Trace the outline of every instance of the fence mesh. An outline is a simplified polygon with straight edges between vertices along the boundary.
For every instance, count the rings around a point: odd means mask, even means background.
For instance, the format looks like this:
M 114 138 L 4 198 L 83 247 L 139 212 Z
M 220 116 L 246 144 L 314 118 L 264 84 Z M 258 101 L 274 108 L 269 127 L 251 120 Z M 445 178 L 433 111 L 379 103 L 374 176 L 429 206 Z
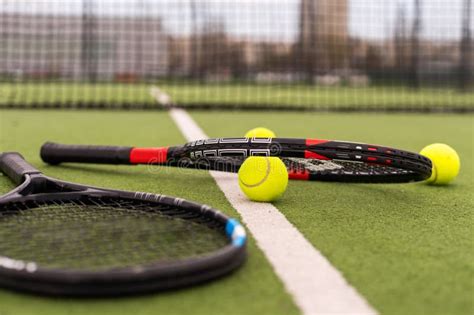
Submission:
M 132 108 L 161 109 L 164 102 L 153 91 L 167 94 L 173 104 L 190 108 L 231 109 L 283 109 L 417 111 L 474 111 L 474 58 L 472 33 L 474 9 L 470 0 L 411 0 L 389 1 L 365 0 L 59 0 L 38 0 L 34 1 L 0 0 L 0 108 Z

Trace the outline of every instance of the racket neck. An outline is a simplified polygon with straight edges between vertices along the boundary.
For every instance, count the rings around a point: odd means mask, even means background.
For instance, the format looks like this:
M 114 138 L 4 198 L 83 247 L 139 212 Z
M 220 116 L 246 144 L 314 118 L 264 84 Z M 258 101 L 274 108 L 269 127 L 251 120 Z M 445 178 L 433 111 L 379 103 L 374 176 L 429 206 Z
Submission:
M 26 175 L 24 185 L 20 186 L 18 193 L 22 195 L 31 195 L 53 193 L 62 192 L 71 192 L 82 191 L 83 189 L 72 187 L 68 185 L 63 185 L 59 182 L 55 180 L 51 179 L 47 177 L 42 174 L 33 174 L 29 175 Z

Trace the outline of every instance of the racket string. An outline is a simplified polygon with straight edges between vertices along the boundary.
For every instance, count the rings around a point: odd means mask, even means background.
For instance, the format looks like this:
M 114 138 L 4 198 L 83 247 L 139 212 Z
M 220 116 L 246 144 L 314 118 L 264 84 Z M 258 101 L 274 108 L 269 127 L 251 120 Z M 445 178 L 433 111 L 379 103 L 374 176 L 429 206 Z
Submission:
M 48 267 L 70 266 L 80 269 L 94 269 L 133 266 L 178 259 L 197 257 L 216 250 L 224 246 L 229 242 L 223 231 L 223 226 L 218 222 L 204 216 L 171 206 L 144 201 L 121 199 L 88 197 L 78 200 L 63 201 L 57 200 L 41 202 L 12 203 L 0 206 L 0 255 L 28 261 L 33 261 Z
M 303 173 L 308 172 L 314 174 L 325 174 L 329 173 L 334 174 L 343 174 L 366 175 L 377 175 L 400 174 L 409 174 L 414 172 L 402 169 L 383 165 L 358 162 L 337 160 L 327 161 L 310 159 L 292 158 L 285 158 L 283 160 L 289 169 L 297 173 Z
M 400 175 L 413 174 L 413 171 L 391 166 L 353 161 L 333 160 L 329 161 L 312 159 L 296 158 L 281 158 L 289 170 L 295 173 L 310 173 L 316 175 L 324 175 L 328 174 L 337 175 L 345 175 L 349 174 L 360 175 Z M 200 165 L 207 165 L 208 169 L 220 170 L 228 172 L 237 172 L 239 167 L 243 162 L 246 159 L 242 157 L 221 157 L 217 158 L 206 158 L 206 164 L 201 159 Z

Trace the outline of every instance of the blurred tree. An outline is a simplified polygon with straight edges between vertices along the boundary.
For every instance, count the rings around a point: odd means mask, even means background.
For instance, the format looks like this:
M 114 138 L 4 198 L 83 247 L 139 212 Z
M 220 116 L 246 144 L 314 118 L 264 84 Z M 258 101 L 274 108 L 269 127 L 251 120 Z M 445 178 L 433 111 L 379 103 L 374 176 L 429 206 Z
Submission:
M 367 52 L 365 64 L 366 68 L 366 72 L 372 76 L 376 76 L 381 73 L 383 66 L 383 60 L 381 48 L 374 45 L 370 45 L 367 50 Z
M 395 72 L 399 78 L 404 77 L 408 67 L 407 61 L 408 57 L 408 34 L 406 14 L 406 9 L 405 5 L 399 4 L 397 10 L 395 22 L 394 46 L 395 54 Z
M 296 49 L 295 68 L 298 69 L 304 73 L 307 81 L 312 82 L 317 70 L 318 42 L 317 29 L 316 6 L 315 1 L 311 0 L 300 0 L 299 27 L 299 40 Z
M 243 43 L 237 43 L 228 43 L 227 48 L 227 57 L 229 60 L 228 64 L 230 68 L 231 74 L 233 78 L 245 78 L 248 74 L 248 67 L 245 60 L 244 46 Z
M 462 13 L 463 18 L 462 25 L 462 38 L 460 44 L 460 52 L 459 75 L 459 85 L 461 90 L 468 90 L 471 86 L 472 66 L 471 62 L 473 57 L 471 32 L 472 6 L 471 0 L 464 0 L 463 4 Z
M 201 54 L 199 54 L 198 65 L 198 71 L 203 77 L 210 73 L 216 73 L 226 66 L 226 53 L 228 41 L 225 30 L 225 26 L 223 22 L 209 17 L 207 17 L 206 20 L 199 42 L 201 43 Z
M 412 29 L 411 44 L 411 61 L 409 75 L 409 84 L 414 88 L 419 88 L 420 84 L 419 67 L 419 63 L 421 52 L 420 40 L 422 28 L 422 0 L 414 0 L 414 20 Z
M 191 78 L 199 78 L 203 75 L 200 74 L 199 58 L 202 51 L 199 20 L 199 11 L 200 11 L 197 4 L 195 0 L 190 0 L 189 5 L 190 9 L 191 21 L 191 32 L 190 55 L 190 74 Z
M 133 24 L 135 34 L 134 38 L 135 42 L 135 53 L 134 51 L 135 66 L 134 64 L 136 75 L 139 77 L 143 75 L 145 71 L 143 64 L 144 54 L 143 49 L 144 51 L 143 42 L 143 37 L 146 31 L 146 26 L 145 28 L 144 22 L 146 18 L 147 12 L 147 6 L 143 0 L 136 0 L 136 15 L 135 20 Z
M 182 76 L 189 73 L 190 67 L 190 60 L 186 60 L 186 52 L 190 50 L 186 47 L 182 40 L 178 38 L 174 38 L 173 36 L 168 36 L 168 52 L 169 56 L 168 69 L 168 75 L 173 77 L 174 76 Z
M 83 76 L 85 80 L 89 80 L 91 82 L 95 82 L 97 79 L 97 57 L 98 42 L 96 34 L 97 28 L 97 23 L 94 11 L 94 4 L 92 0 L 83 0 L 82 5 L 82 27 L 81 50 L 81 66 L 83 70 Z
M 208 16 L 203 27 L 202 33 L 199 38 L 201 48 L 201 52 L 198 57 L 197 64 L 198 72 L 203 79 L 211 75 L 216 75 L 226 76 L 230 79 L 232 77 L 241 77 L 245 75 L 246 68 L 244 54 L 244 48 L 242 43 L 232 41 L 229 37 L 226 30 L 226 26 L 223 18 Z

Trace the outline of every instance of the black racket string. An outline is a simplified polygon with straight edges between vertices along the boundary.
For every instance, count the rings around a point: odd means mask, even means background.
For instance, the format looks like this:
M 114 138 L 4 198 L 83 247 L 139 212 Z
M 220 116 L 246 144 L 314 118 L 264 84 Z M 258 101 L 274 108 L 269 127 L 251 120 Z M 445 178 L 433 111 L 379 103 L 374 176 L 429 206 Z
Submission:
M 201 215 L 191 213 L 175 207 L 143 201 L 104 197 L 93 197 L 89 196 L 76 200 L 33 201 L 9 203 L 0 206 L 0 252 L 2 256 L 28 261 L 33 261 L 42 267 L 51 268 L 63 268 L 93 271 L 104 269 L 122 268 L 147 264 L 199 257 L 218 250 L 230 242 L 223 232 L 224 226 L 216 221 Z
M 334 160 L 328 161 L 311 159 L 291 158 L 284 158 L 283 161 L 288 168 L 296 172 L 304 173 L 305 172 L 309 172 L 313 174 L 321 173 L 322 174 L 328 173 L 335 174 L 356 174 L 367 175 L 371 174 L 376 175 L 382 175 L 411 174 L 415 172 L 403 169 L 384 165 L 352 161 Z
M 326 161 L 326 160 L 311 159 L 284 157 L 282 160 L 290 171 L 297 173 L 325 174 L 342 175 L 346 174 L 377 175 L 396 175 L 415 174 L 414 171 L 396 167 L 372 163 L 368 163 L 357 161 L 335 160 Z M 238 172 L 241 165 L 245 161 L 246 157 L 230 156 L 221 156 L 219 157 L 203 157 L 196 160 L 188 158 L 184 158 L 168 161 L 167 165 L 182 168 L 189 168 L 203 170 L 215 170 L 234 173 Z M 164 165 L 150 165 L 150 167 L 163 167 Z

